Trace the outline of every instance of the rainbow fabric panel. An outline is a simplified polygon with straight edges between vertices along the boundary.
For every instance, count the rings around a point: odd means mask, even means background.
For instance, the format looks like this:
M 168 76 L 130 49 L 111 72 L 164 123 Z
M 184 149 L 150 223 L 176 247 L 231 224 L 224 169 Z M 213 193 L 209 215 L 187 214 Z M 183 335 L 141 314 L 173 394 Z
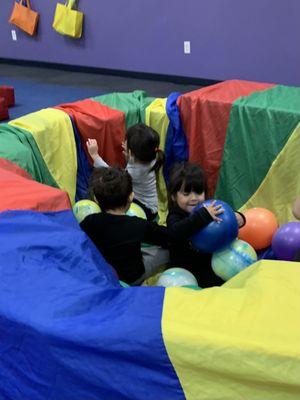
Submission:
M 8 124 L 0 124 L 0 156 L 12 162 L 16 163 L 30 174 L 32 178 L 41 183 L 47 184 L 55 187 L 59 187 L 50 172 L 34 139 L 31 133 L 16 126 Z
M 4 158 L 0 158 L 0 188 L 1 192 L 0 201 L 0 211 L 13 210 L 23 210 L 50 211 L 60 211 L 70 209 L 71 206 L 69 198 L 66 192 L 60 190 L 47 185 L 44 185 L 34 180 L 31 175 L 16 164 Z M 19 231 L 23 231 L 21 227 Z
M 165 180 L 168 185 L 169 182 L 169 177 L 172 167 L 176 163 L 184 162 L 188 160 L 188 145 L 185 133 L 182 124 L 180 116 L 179 108 L 177 103 L 179 98 L 182 95 L 178 92 L 172 92 L 167 99 L 166 106 L 166 110 L 169 120 L 169 124 L 166 136 L 165 149 L 164 147 L 165 157 L 165 162 L 163 167 L 164 175 Z
M 216 196 L 228 202 L 237 209 L 243 206 L 256 191 L 268 172 L 273 162 L 284 147 L 300 121 L 300 89 L 278 85 L 268 90 L 254 93 L 249 96 L 241 98 L 235 101 L 232 107 L 226 137 L 221 168 Z M 290 171 L 291 174 L 299 172 Z M 269 206 L 266 201 L 265 208 Z
M 76 102 L 58 105 L 56 108 L 63 111 L 69 115 L 73 120 L 81 139 L 81 144 L 88 157 L 89 161 L 92 167 L 92 160 L 88 154 L 86 147 L 86 142 L 88 138 L 96 139 L 98 143 L 99 152 L 103 159 L 110 165 L 115 165 L 124 166 L 125 162 L 122 150 L 122 143 L 125 137 L 125 114 L 122 112 L 108 107 L 96 101 L 89 99 L 85 99 Z
M 16 119 L 10 122 L 9 125 L 23 129 L 30 133 L 34 139 L 49 171 L 57 183 L 60 189 L 67 191 L 70 197 L 71 202 L 74 203 L 75 199 L 77 166 L 77 156 L 74 135 L 72 125 L 70 119 L 67 114 L 59 110 L 48 108 Z
M 263 183 L 265 194 L 266 185 L 264 181 L 268 175 L 268 183 L 272 175 L 272 182 L 277 182 L 276 188 L 287 185 L 286 181 L 280 181 L 282 175 L 277 168 L 273 168 L 276 159 L 282 151 L 289 153 L 285 147 L 300 121 L 300 89 L 295 87 L 233 80 L 224 82 L 183 95 L 178 100 L 182 121 L 187 137 L 189 145 L 189 160 L 202 166 L 208 178 L 209 196 L 221 199 L 227 202 L 236 209 L 244 209 L 255 205 L 267 208 L 273 211 L 280 222 L 287 222 L 293 219 L 289 210 L 292 202 L 300 193 L 298 188 L 299 184 L 290 187 L 287 197 L 276 201 L 269 196 L 257 195 Z M 298 175 L 297 169 L 290 169 L 298 164 L 294 159 L 289 166 L 289 176 Z
M 240 96 L 247 96 L 254 92 L 265 90 L 273 86 L 269 84 L 244 81 L 235 80 L 231 80 L 203 88 L 183 95 L 178 99 L 178 103 L 183 126 L 189 145 L 189 161 L 201 165 L 207 177 L 207 183 L 210 197 L 214 194 L 219 176 L 219 172 L 221 165 L 227 128 L 229 121 L 232 105 Z
M 0 126 L 0 392 L 3 398 L 43 400 L 47 398 L 70 400 L 128 399 L 189 400 L 247 399 L 298 400 L 300 391 L 300 263 L 262 260 L 221 286 L 197 291 L 185 288 L 136 287 L 122 288 L 112 269 L 80 228 L 71 211 L 71 206 L 81 178 L 83 190 L 89 175 L 79 177 L 87 164 L 84 142 L 90 128 L 96 136 L 107 139 L 107 156 L 114 160 L 119 157 L 126 124 L 143 113 L 143 105 L 135 104 L 137 111 L 118 110 L 88 99 L 31 114 Z M 300 133 L 298 89 L 243 81 L 230 81 L 197 91 L 189 98 L 188 93 L 177 100 L 185 130 L 188 126 L 186 104 L 191 104 L 190 116 L 194 129 L 187 132 L 191 160 L 206 165 L 214 174 L 212 180 L 227 197 L 227 172 L 239 162 L 240 168 L 229 182 L 236 193 L 235 180 L 244 175 L 243 191 L 229 200 L 245 207 L 263 205 L 275 212 L 281 222 L 289 219 L 290 202 L 300 193 L 298 144 Z M 166 99 L 155 99 L 145 108 L 145 122 L 159 132 L 163 150 L 170 122 L 166 110 Z M 249 175 L 243 157 L 252 165 L 256 156 L 249 151 L 253 134 L 255 138 L 254 147 L 261 159 L 261 147 L 271 144 L 256 176 Z M 158 181 L 161 217 L 166 216 L 166 192 L 162 175 Z M 205 129 L 211 141 L 205 142 L 200 130 Z M 227 143 L 232 143 L 232 153 Z M 269 134 L 273 141 L 266 141 Z M 214 117 L 219 124 L 213 125 Z
M 160 149 L 164 151 L 165 147 L 167 132 L 169 124 L 169 119 L 166 112 L 166 105 L 167 99 L 157 98 L 146 108 L 146 124 L 150 126 L 157 131 L 160 137 Z M 161 168 L 158 173 L 157 182 L 158 208 L 159 220 L 159 224 L 165 225 L 168 211 L 167 192 L 165 180 L 163 174 L 163 169 Z
M 184 399 L 184 395 L 173 366 L 166 351 L 161 330 L 161 319 L 164 295 L 164 288 L 122 288 L 112 269 L 106 262 L 90 240 L 80 228 L 68 205 L 56 201 L 56 210 L 50 206 L 53 193 L 65 193 L 33 181 L 27 173 L 7 160 L 2 163 L 0 158 L 0 190 L 2 194 L 9 181 L 9 189 L 0 200 L 0 321 L 0 363 L 1 369 L 0 380 L 1 394 L 4 398 L 40 400 L 51 397 L 67 400 L 80 399 L 129 399 L 150 398 L 165 399 L 166 392 L 171 399 Z M 24 195 L 23 203 L 16 203 L 16 194 L 21 192 L 28 185 L 29 196 Z M 49 200 L 48 204 L 42 202 L 44 191 Z M 36 195 L 38 191 L 40 201 L 38 207 Z
M 130 93 L 112 93 L 99 96 L 93 98 L 94 101 L 96 101 L 113 109 L 121 111 L 125 114 L 126 124 L 126 129 L 136 124 L 145 123 L 146 116 L 145 112 L 147 107 L 156 99 L 148 96 L 146 92 L 141 90 L 136 90 Z
M 300 142 L 300 122 L 289 138 L 287 142 L 272 164 L 267 174 L 255 193 L 252 196 L 242 207 L 240 211 L 254 207 L 259 207 L 265 204 L 268 204 L 268 208 L 276 214 L 279 224 L 282 224 L 295 219 L 291 211 L 291 205 L 294 204 L 295 198 L 295 193 L 300 194 L 300 183 L 299 174 L 295 173 L 300 170 L 299 144 Z
M 0 193 L 10 184 L 6 195 L 0 199 L 0 337 L 1 395 L 16 400 L 27 398 L 44 399 L 50 396 L 66 400 L 79 399 L 196 399 L 250 398 L 260 400 L 267 393 L 275 400 L 297 400 L 299 395 L 300 354 L 299 349 L 300 327 L 300 263 L 260 261 L 222 286 L 198 291 L 185 288 L 136 287 L 122 288 L 112 270 L 79 226 L 67 204 L 56 202 L 57 207 L 47 211 L 48 203 L 36 210 L 36 191 L 43 197 L 43 190 L 51 200 L 53 194 L 64 192 L 36 182 L 18 166 L 6 160 L 0 161 Z M 30 183 L 27 192 L 32 194 L 26 201 L 15 203 L 15 193 Z
M 168 288 L 165 293 L 162 323 L 162 331 L 167 351 L 176 371 L 187 400 L 199 399 L 204 400 L 244 399 L 259 400 L 263 399 L 296 400 L 300 392 L 299 378 L 300 370 L 300 303 L 299 299 L 300 263 L 264 260 L 257 263 L 240 273 L 222 286 L 198 291 L 179 288 Z

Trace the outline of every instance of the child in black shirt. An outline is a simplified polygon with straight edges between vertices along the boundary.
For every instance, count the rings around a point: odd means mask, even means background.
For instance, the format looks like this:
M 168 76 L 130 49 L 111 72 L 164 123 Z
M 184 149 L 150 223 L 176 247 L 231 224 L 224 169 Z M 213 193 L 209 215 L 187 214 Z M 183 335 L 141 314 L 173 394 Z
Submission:
M 152 273 L 155 273 L 155 266 L 158 267 L 163 264 L 168 260 L 168 253 L 165 249 L 158 248 L 155 254 L 155 259 L 150 262 L 149 266 L 144 264 L 141 249 L 142 242 L 164 247 L 168 247 L 168 238 L 167 229 L 156 224 L 139 218 L 125 215 L 133 199 L 132 180 L 128 172 L 119 168 L 109 167 L 101 167 L 94 170 L 90 182 L 90 191 L 101 208 L 101 213 L 89 215 L 80 223 L 81 227 L 88 235 L 92 240 L 106 260 L 113 266 L 121 280 L 129 284 L 139 284 Z
M 206 287 L 220 285 L 223 283 L 222 279 L 215 275 L 211 267 L 211 254 L 205 254 L 192 247 L 189 238 L 214 220 L 221 221 L 223 211 L 222 206 L 216 206 L 214 202 L 209 206 L 205 206 L 192 213 L 195 206 L 205 200 L 206 184 L 203 172 L 199 166 L 185 162 L 187 163 L 178 164 L 173 168 L 170 175 L 169 190 L 169 213 L 167 219 L 167 227 L 171 238 L 170 257 L 170 263 L 172 267 L 181 267 L 186 269 L 193 273 L 197 280 L 200 287 Z M 244 216 L 240 213 L 236 213 L 237 219 L 239 226 L 243 226 L 245 222 Z

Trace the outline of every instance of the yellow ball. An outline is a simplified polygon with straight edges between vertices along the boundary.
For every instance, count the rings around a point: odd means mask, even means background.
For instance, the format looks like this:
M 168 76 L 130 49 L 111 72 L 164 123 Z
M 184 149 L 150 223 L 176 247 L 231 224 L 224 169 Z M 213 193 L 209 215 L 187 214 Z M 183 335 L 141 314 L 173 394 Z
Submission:
M 147 219 L 146 215 L 143 209 L 138 205 L 136 203 L 132 203 L 129 209 L 126 214 L 126 215 L 131 216 L 135 216 L 141 218 L 145 220 Z
M 81 200 L 77 202 L 76 202 L 74 206 L 73 207 L 73 212 L 79 224 L 81 222 L 85 219 L 85 217 L 91 214 L 93 214 L 101 212 L 101 210 L 98 204 L 90 200 Z

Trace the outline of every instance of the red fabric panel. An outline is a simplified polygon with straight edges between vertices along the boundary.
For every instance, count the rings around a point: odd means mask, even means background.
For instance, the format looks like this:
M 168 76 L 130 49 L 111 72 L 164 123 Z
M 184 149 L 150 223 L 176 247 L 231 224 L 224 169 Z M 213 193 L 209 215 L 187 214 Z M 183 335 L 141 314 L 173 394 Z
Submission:
M 5 120 L 9 118 L 8 105 L 7 107 L 6 101 L 4 97 L 0 97 L 0 120 Z
M 99 148 L 99 153 L 106 162 L 110 165 L 118 165 L 124 167 L 125 165 L 125 161 L 122 149 L 122 143 L 125 139 L 125 114 L 122 112 L 108 107 L 95 101 L 88 99 L 72 103 L 59 105 L 55 107 L 64 111 L 70 115 L 74 119 L 81 138 L 83 147 L 88 155 L 85 143 L 88 138 L 92 138 L 97 139 Z M 89 160 L 92 165 L 92 163 L 90 156 Z
M 13 106 L 15 105 L 14 88 L 11 86 L 0 86 L 0 97 L 4 97 L 5 99 L 5 103 L 8 107 Z
M 5 159 L 0 158 L 0 212 L 8 210 L 34 210 L 43 212 L 52 211 L 60 211 L 70 209 L 71 207 L 70 201 L 67 193 L 58 189 L 45 185 L 39 183 L 33 180 L 29 174 L 17 165 Z
M 183 125 L 189 146 L 189 161 L 199 164 L 204 170 L 208 182 L 209 196 L 212 197 L 215 191 L 220 167 L 221 163 L 227 128 L 229 120 L 232 103 L 238 98 L 242 96 L 247 96 L 254 92 L 264 90 L 274 86 L 273 84 L 260 83 L 236 80 L 230 80 L 200 89 L 180 96 L 178 100 L 178 104 Z

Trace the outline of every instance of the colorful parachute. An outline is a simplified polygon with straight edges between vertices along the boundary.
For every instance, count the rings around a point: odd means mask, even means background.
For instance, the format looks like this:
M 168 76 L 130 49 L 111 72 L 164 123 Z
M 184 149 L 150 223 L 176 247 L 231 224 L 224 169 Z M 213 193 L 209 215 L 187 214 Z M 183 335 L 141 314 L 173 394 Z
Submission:
M 183 129 L 169 113 L 174 125 L 169 142 L 165 139 L 170 131 L 165 99 L 146 100 L 144 93 L 127 98 L 140 110 L 126 118 L 123 110 L 111 109 L 110 99 L 90 100 L 62 105 L 55 109 L 45 109 L 0 126 L 0 398 L 17 400 L 50 398 L 66 400 L 133 399 L 186 399 L 190 400 L 257 399 L 297 400 L 300 392 L 300 267 L 299 263 L 275 261 L 260 261 L 236 276 L 222 286 L 196 291 L 187 288 L 121 287 L 114 272 L 79 226 L 71 210 L 71 203 L 86 187 L 88 178 L 87 159 L 83 145 L 89 128 L 102 140 L 108 140 L 112 147 L 106 149 L 107 157 L 116 157 L 127 124 L 134 120 L 145 121 L 159 131 L 163 143 L 182 143 L 173 158 L 187 157 L 186 142 L 182 136 L 186 129 L 190 157 L 194 157 L 191 134 L 187 132 L 186 119 L 182 117 Z M 289 122 L 282 121 L 270 152 L 259 168 L 266 175 L 250 183 L 256 191 L 252 205 L 261 200 L 261 193 L 279 189 L 279 179 L 286 179 L 285 166 L 299 167 L 295 149 L 300 134 L 295 105 Z M 253 103 L 259 95 L 275 96 L 276 87 L 239 82 L 233 91 L 235 101 L 242 86 L 245 97 L 239 101 L 247 102 L 232 110 L 232 100 L 226 100 L 227 123 L 231 114 L 237 115 L 236 127 L 241 114 L 247 122 L 255 119 L 251 113 L 259 107 Z M 207 151 L 207 166 L 214 165 L 216 184 L 221 161 L 222 166 L 217 190 L 221 193 L 223 176 L 236 155 L 227 156 L 227 142 L 234 142 L 232 148 L 239 148 L 239 139 L 234 136 L 234 126 L 226 131 L 219 124 L 219 149 L 210 162 L 211 146 Z M 165 216 L 165 183 L 161 174 L 159 183 L 161 222 Z M 231 201 L 243 203 L 254 193 L 249 190 L 246 198 L 237 196 Z M 121 121 L 117 131 L 110 131 L 111 121 Z M 178 109 L 183 117 L 182 97 L 177 100 Z M 247 130 L 245 122 L 240 124 L 239 133 Z M 264 115 L 259 125 L 269 126 Z M 240 171 L 249 175 L 243 162 Z M 197 125 L 194 135 L 202 137 Z M 215 112 L 222 114 L 222 105 Z M 222 162 L 222 142 L 225 148 Z M 277 150 L 278 158 L 271 160 Z M 263 92 L 253 93 L 257 87 Z M 289 136 L 287 127 L 294 131 Z M 295 89 L 294 100 L 299 95 Z M 197 106 L 190 111 L 196 112 Z
M 237 209 L 243 209 L 256 206 L 262 206 L 269 209 L 275 213 L 280 223 L 292 220 L 290 209 L 293 201 L 300 193 L 300 181 L 299 177 L 300 159 L 297 155 L 293 146 L 299 136 L 300 112 L 300 88 L 234 80 L 225 82 L 183 95 L 179 99 L 179 106 L 185 132 L 189 141 L 190 160 L 202 165 L 207 175 L 210 194 L 227 202 Z M 284 158 L 285 162 L 284 170 L 282 163 Z

